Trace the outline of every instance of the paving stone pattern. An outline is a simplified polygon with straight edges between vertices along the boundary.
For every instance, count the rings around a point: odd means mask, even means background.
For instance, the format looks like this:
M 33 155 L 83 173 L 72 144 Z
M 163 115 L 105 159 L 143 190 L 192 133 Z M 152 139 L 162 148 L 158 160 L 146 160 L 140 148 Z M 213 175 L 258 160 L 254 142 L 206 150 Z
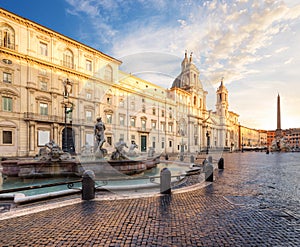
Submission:
M 212 184 L 204 188 L 180 193 L 173 193 L 169 195 L 130 199 L 99 201 L 101 200 L 85 201 L 72 205 L 0 221 L 0 246 L 7 246 L 296 246 L 300 246 L 300 230 L 299 219 L 295 210 L 300 209 L 295 205 L 287 211 L 284 205 L 272 207 L 269 203 L 263 207 L 261 202 L 263 193 L 251 187 L 251 181 L 259 179 L 244 174 L 233 166 L 228 164 L 227 169 L 215 175 L 216 181 Z M 257 188 L 269 188 L 265 185 Z M 229 175 L 235 179 L 230 179 Z

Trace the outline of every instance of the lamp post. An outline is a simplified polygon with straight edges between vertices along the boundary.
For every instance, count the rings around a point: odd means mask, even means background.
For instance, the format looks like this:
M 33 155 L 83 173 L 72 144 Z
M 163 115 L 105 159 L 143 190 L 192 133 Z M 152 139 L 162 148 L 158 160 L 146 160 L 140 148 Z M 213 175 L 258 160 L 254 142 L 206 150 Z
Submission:
M 206 126 L 207 130 L 206 132 L 207 144 L 206 154 L 210 153 L 209 152 L 210 138 L 208 130 L 208 126 Z
M 244 153 L 244 149 L 243 148 L 244 148 L 243 135 L 242 133 L 242 153 L 243 151 Z
M 69 96 L 72 91 L 72 83 L 68 78 L 63 82 L 64 88 L 63 95 L 67 102 L 64 101 L 64 126 L 65 124 L 64 133 L 64 149 L 63 151 L 67 152 L 69 151 L 68 146 L 68 142 L 67 137 L 68 139 L 67 126 L 67 114 L 73 111 L 73 106 L 72 102 L 69 101 Z M 68 109 L 68 105 L 69 106 L 71 105 L 70 109 Z

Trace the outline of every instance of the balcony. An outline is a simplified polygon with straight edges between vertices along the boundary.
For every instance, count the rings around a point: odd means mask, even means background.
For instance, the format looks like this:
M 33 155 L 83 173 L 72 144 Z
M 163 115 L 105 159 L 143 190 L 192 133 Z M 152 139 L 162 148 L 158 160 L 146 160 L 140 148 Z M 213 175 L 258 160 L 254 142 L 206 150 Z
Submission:
M 43 115 L 30 112 L 25 112 L 24 115 L 24 120 L 31 121 L 48 122 L 64 122 L 64 117 L 57 116 L 53 115 Z
M 137 132 L 148 133 L 150 133 L 151 129 L 149 128 L 138 127 L 137 130 Z
M 24 120 L 27 121 L 32 121 L 48 123 L 57 123 L 64 124 L 65 118 L 64 120 L 64 116 L 48 115 L 43 115 L 35 113 L 29 112 L 25 112 L 24 115 Z M 72 118 L 67 118 L 67 123 L 70 124 L 72 123 L 74 125 L 85 125 L 92 126 L 95 124 L 91 123 L 89 123 L 84 119 Z
M 65 67 L 67 67 L 71 69 L 76 69 L 76 67 L 73 62 L 69 62 L 67 61 L 61 60 L 61 65 Z

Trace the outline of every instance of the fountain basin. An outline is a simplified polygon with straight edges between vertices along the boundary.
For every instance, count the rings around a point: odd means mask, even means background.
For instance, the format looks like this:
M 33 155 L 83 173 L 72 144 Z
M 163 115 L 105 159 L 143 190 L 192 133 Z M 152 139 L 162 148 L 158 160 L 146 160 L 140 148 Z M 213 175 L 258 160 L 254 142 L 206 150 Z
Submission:
M 60 176 L 64 177 L 69 176 L 81 176 L 85 170 L 92 170 L 96 173 L 104 175 L 116 174 L 114 173 L 118 172 L 127 175 L 132 175 L 144 172 L 146 170 L 156 166 L 159 162 L 159 157 L 153 157 L 153 158 L 130 160 L 107 160 L 103 159 L 86 161 L 81 161 L 74 159 L 59 161 L 30 160 L 6 160 L 1 162 L 2 169 L 2 174 L 9 177 L 33 178 L 40 177 L 55 177 Z

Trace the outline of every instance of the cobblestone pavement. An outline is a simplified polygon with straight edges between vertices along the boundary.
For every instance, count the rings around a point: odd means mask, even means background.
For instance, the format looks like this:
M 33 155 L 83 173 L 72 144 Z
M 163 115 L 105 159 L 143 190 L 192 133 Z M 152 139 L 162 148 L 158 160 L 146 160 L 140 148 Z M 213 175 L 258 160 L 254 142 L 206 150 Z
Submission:
M 117 200 L 102 200 L 84 201 L 70 205 L 27 215 L 3 220 L 0 221 L 0 246 L 7 246 L 300 246 L 299 206 L 297 197 L 288 199 L 284 202 L 276 196 L 272 197 L 265 192 L 269 190 L 276 191 L 277 184 L 268 179 L 266 174 L 260 177 L 257 170 L 263 169 L 262 165 L 258 164 L 250 169 L 243 165 L 242 161 L 237 165 L 227 161 L 231 158 L 225 158 L 225 170 L 221 172 L 215 172 L 216 181 L 201 189 L 196 187 L 188 191 L 176 191 L 170 195 L 148 197 Z M 273 188 L 268 187 L 271 181 Z M 289 203 L 293 203 L 291 207 L 287 207 Z M 258 174 L 254 178 L 252 174 Z M 279 175 L 272 172 L 274 176 Z

